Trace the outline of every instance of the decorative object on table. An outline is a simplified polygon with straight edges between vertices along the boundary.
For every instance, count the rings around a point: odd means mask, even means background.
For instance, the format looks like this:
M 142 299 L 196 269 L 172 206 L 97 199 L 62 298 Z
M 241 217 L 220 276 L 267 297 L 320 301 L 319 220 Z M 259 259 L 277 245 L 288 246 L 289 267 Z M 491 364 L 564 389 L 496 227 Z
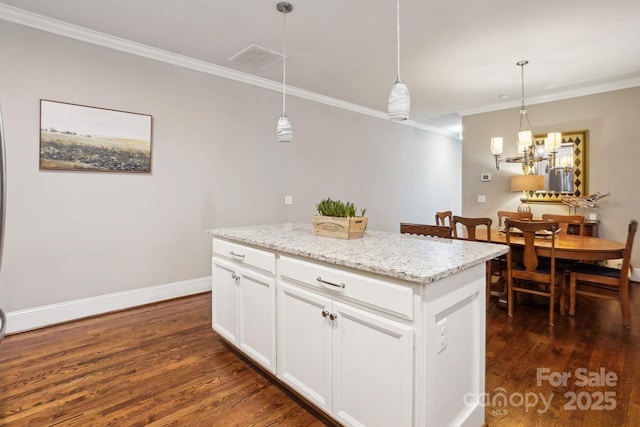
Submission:
M 544 189 L 544 177 L 540 175 L 529 174 L 527 175 L 520 175 L 512 176 L 510 181 L 511 191 L 521 191 L 523 194 L 520 199 L 521 203 L 517 208 L 517 212 L 531 212 L 531 207 L 527 203 L 528 195 L 527 193 L 533 192 Z
M 610 191 L 604 194 L 598 192 L 588 196 L 579 197 L 577 196 L 562 196 L 561 200 L 563 204 L 569 206 L 569 210 L 574 207 L 574 215 L 578 208 L 593 208 L 598 206 L 595 202 L 601 199 L 610 195 Z
M 285 108 L 286 92 L 286 14 L 292 11 L 293 7 L 289 2 L 279 2 L 277 5 L 277 10 L 283 14 L 283 71 L 282 94 L 282 114 L 278 120 L 277 127 L 277 136 L 278 142 L 291 142 L 292 138 L 292 133 L 291 124 L 286 114 Z
M 359 217 L 355 214 L 357 210 L 354 204 L 349 202 L 344 203 L 338 200 L 333 200 L 328 198 L 322 200 L 316 205 L 317 215 L 312 216 L 312 221 L 316 235 L 330 237 L 345 239 L 357 239 L 363 236 L 367 226 L 368 219 L 365 215 L 367 209 L 361 209 Z
M 391 92 L 388 99 L 388 114 L 390 120 L 400 121 L 408 119 L 410 110 L 410 95 L 407 86 L 402 81 L 400 75 L 400 11 L 399 0 L 397 0 L 396 11 L 397 55 L 397 78 L 395 83 L 392 88 Z
M 520 116 L 519 127 L 517 142 L 517 156 L 509 157 L 502 159 L 503 149 L 503 137 L 491 137 L 491 152 L 495 159 L 495 165 L 497 170 L 499 170 L 499 162 L 504 161 L 511 163 L 522 163 L 523 167 L 523 173 L 527 174 L 531 172 L 537 162 L 548 159 L 555 159 L 557 149 L 561 145 L 562 135 L 558 132 L 552 132 L 548 134 L 542 151 L 534 142 L 531 124 L 528 115 L 528 111 L 525 105 L 524 78 L 524 66 L 528 64 L 529 60 L 521 60 L 515 64 L 521 68 L 521 96 L 522 102 L 519 111 Z M 555 160 L 550 161 L 555 164 Z
M 152 115 L 148 115 L 46 100 L 40 100 L 40 169 L 74 171 L 151 173 L 151 166 Z

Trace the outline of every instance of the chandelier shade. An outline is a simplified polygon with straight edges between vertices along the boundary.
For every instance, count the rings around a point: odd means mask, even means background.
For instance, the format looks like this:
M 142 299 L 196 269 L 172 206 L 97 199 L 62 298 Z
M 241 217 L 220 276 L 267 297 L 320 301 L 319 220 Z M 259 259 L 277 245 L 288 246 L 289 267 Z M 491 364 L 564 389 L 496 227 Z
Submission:
M 561 146 L 562 140 L 562 134 L 559 132 L 553 132 L 547 134 L 547 138 L 545 138 L 545 151 L 550 152 L 558 151 L 556 150 Z
M 492 155 L 497 156 L 501 155 L 503 152 L 503 138 L 501 137 L 492 137 L 491 140 L 491 151 Z

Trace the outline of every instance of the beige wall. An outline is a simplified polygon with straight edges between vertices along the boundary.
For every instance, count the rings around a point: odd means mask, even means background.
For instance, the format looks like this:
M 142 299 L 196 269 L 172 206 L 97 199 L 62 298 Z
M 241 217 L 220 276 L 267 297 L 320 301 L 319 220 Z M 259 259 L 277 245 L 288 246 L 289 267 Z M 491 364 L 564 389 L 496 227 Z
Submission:
M 2 22 L 0 29 L 0 102 L 3 112 L 7 150 L 8 189 L 5 250 L 0 279 L 0 305 L 9 312 L 210 275 L 210 238 L 204 231 L 212 227 L 292 221 L 308 222 L 315 202 L 323 197 L 344 198 L 368 208 L 371 229 L 398 230 L 400 221 L 431 222 L 434 210 L 460 209 L 461 173 L 461 142 L 383 120 L 292 97 L 287 100 L 287 111 L 295 129 L 293 144 L 275 143 L 275 128 L 282 97 L 275 92 Z M 57 172 L 39 171 L 39 99 L 48 99 L 153 115 L 153 171 L 151 175 Z M 283 206 L 284 194 L 293 194 L 294 206 Z
M 611 192 L 611 196 L 599 200 L 597 209 L 578 209 L 578 213 L 586 215 L 590 212 L 596 212 L 601 222 L 599 228 L 600 237 L 624 241 L 629 219 L 640 219 L 640 199 L 637 195 L 640 178 L 637 162 L 640 157 L 640 145 L 636 131 L 640 102 L 640 88 L 633 88 L 560 101 L 528 106 L 530 119 L 535 133 L 543 134 L 552 131 L 567 131 L 588 129 L 589 133 L 588 150 L 588 193 Z M 512 109 L 463 117 L 463 178 L 462 211 L 465 216 L 489 216 L 497 221 L 496 214 L 498 210 L 515 210 L 519 202 L 519 194 L 509 192 L 509 177 L 522 172 L 520 165 L 501 163 L 499 172 L 495 170 L 494 161 L 489 149 L 491 136 L 503 136 L 505 140 L 505 156 L 515 156 L 515 137 L 518 130 L 519 114 L 516 107 Z M 532 204 L 534 217 L 546 212 L 568 213 L 570 208 L 561 204 Z M 631 262 L 636 266 L 640 266 L 640 248 L 635 248 Z M 491 173 L 493 178 L 491 182 L 480 182 L 480 175 L 483 171 Z M 476 202 L 479 194 L 486 195 L 487 202 L 483 204 Z

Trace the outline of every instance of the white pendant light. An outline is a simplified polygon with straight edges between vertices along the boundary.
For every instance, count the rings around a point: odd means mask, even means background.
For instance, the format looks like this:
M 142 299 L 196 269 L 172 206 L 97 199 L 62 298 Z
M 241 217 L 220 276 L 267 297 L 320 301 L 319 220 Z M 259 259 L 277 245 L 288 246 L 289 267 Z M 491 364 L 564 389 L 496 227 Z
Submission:
M 277 10 L 283 14 L 283 72 L 282 95 L 282 114 L 277 123 L 277 138 L 278 142 L 292 142 L 292 133 L 291 124 L 286 114 L 285 108 L 286 94 L 286 14 L 292 11 L 293 7 L 289 2 L 279 2 L 277 5 Z
M 389 119 L 397 121 L 408 120 L 410 109 L 410 96 L 407 86 L 402 81 L 400 75 L 400 28 L 399 5 L 399 0 L 397 0 L 397 78 L 395 83 L 392 88 L 388 101 L 388 111 Z

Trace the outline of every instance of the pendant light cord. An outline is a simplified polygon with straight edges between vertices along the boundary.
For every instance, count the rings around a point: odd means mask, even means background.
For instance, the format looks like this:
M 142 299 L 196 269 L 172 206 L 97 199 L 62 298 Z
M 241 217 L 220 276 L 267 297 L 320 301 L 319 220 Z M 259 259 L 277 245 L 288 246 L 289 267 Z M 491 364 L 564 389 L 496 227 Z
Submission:
M 285 116 L 285 103 L 286 81 L 286 12 L 283 12 L 283 72 L 282 103 L 282 115 Z
M 401 82 L 400 73 L 400 19 L 399 15 L 400 11 L 399 0 L 397 0 L 397 80 Z
M 525 99 L 524 66 L 529 62 L 522 60 L 518 64 L 521 68 L 521 96 L 522 102 L 520 112 L 520 120 L 519 131 L 523 130 L 522 129 L 522 122 L 523 116 L 525 117 L 530 130 L 533 130 L 529 120 L 525 103 Z
M 525 98 L 524 79 L 524 67 L 525 63 L 520 66 L 521 68 L 521 102 L 522 102 L 521 106 L 521 110 L 524 111 L 526 110 L 525 103 Z

